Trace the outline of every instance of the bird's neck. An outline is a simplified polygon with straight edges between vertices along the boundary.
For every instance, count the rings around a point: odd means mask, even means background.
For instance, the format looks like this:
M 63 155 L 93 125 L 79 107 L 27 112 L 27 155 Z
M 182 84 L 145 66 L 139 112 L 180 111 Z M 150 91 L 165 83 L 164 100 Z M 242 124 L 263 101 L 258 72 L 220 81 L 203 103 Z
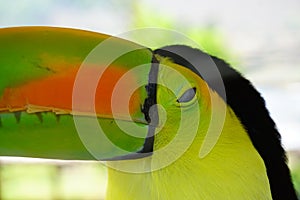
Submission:
M 210 153 L 203 158 L 199 158 L 199 150 L 203 141 L 202 137 L 196 137 L 193 143 L 181 157 L 171 164 L 158 170 L 145 173 L 130 173 L 109 169 L 108 195 L 106 199 L 128 199 L 132 200 L 137 199 L 170 199 L 174 200 L 179 199 L 203 199 L 207 200 L 224 199 L 247 199 L 252 200 L 261 199 L 272 199 L 265 166 L 263 161 L 253 146 L 245 130 L 238 119 L 229 107 L 228 107 L 223 130 L 216 144 Z M 125 166 L 144 168 L 153 165 L 153 159 L 158 159 L 154 162 L 162 162 L 170 155 L 166 155 L 165 159 L 153 156 L 151 157 L 137 160 L 127 161 L 120 161 L 112 163 L 112 167 Z

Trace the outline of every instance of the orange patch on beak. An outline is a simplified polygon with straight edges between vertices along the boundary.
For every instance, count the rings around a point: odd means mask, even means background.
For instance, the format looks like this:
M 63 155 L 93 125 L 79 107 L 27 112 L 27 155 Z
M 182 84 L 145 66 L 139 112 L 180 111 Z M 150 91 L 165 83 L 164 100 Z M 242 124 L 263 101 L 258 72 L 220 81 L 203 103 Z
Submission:
M 130 114 L 130 115 L 140 111 L 140 107 L 142 103 L 141 93 L 138 89 L 136 78 L 132 75 L 128 74 L 122 83 L 118 83 L 127 70 L 121 67 L 114 66 L 110 66 L 102 73 L 101 77 L 95 77 L 102 68 L 90 67 L 85 70 L 84 79 L 84 85 L 81 85 L 82 95 L 79 100 L 80 105 L 74 109 L 72 104 L 73 96 L 73 89 L 78 69 L 73 69 L 62 73 L 56 74 L 37 80 L 33 80 L 21 86 L 10 88 L 6 88 L 0 100 L 0 111 L 26 111 L 31 112 L 52 111 L 60 113 L 81 113 L 88 114 L 95 111 L 98 116 L 111 117 L 113 112 L 115 116 L 128 117 L 128 109 Z M 96 86 L 91 82 L 92 78 L 97 78 L 99 80 Z M 88 99 L 92 97 L 95 105 L 91 105 L 92 102 Z M 96 90 L 91 89 L 96 87 Z

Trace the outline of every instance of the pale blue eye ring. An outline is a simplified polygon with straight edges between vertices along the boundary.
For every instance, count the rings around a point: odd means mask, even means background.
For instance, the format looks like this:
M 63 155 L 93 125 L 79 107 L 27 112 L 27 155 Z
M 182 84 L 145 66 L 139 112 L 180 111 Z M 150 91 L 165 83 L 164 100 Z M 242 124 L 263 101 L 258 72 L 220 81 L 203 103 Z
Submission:
M 189 102 L 193 100 L 196 94 L 196 88 L 194 87 L 192 88 L 191 88 L 184 92 L 178 100 L 177 98 L 177 102 L 180 103 L 185 103 Z

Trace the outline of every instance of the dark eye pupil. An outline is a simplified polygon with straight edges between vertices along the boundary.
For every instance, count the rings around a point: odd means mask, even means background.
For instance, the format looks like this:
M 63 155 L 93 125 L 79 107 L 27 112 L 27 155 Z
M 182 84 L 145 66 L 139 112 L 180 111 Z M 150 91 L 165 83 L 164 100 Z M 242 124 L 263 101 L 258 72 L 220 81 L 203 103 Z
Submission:
M 196 88 L 191 88 L 187 90 L 177 101 L 177 102 L 182 103 L 191 101 L 194 97 L 196 93 Z

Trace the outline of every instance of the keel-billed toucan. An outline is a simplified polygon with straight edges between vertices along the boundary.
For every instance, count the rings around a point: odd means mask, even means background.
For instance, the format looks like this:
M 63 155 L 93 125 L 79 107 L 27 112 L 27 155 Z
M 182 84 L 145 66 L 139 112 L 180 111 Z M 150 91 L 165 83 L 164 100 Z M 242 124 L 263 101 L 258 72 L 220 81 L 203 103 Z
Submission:
M 250 82 L 220 59 L 188 46 L 174 45 L 153 50 L 123 39 L 86 31 L 62 28 L 38 27 L 0 28 L 0 156 L 15 156 L 77 160 L 104 160 L 108 167 L 108 180 L 107 199 L 121 200 L 160 199 L 165 200 L 181 199 L 202 200 L 232 199 L 239 200 L 243 199 L 256 200 L 268 199 L 293 200 L 297 198 L 292 184 L 284 150 L 281 145 L 280 136 L 267 110 L 263 99 Z

